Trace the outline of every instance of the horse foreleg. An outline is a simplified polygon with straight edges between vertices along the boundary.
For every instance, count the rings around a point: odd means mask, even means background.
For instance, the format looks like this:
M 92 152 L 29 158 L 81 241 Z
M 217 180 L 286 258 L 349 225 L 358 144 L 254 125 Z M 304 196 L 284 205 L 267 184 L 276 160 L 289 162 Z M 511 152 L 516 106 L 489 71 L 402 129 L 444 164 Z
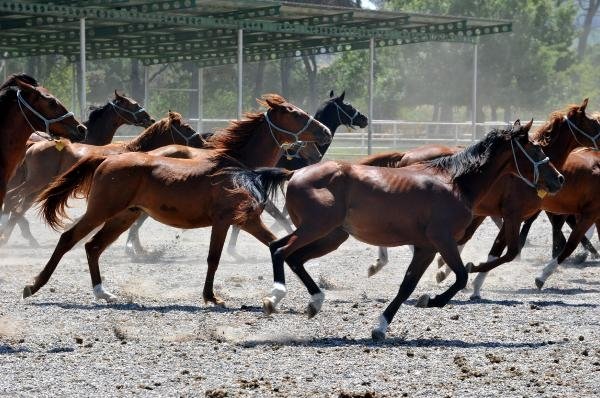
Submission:
M 273 217 L 279 225 L 280 225 L 285 229 L 288 234 L 293 232 L 293 229 L 290 223 L 285 214 L 276 207 L 273 202 L 269 200 L 265 206 L 265 211 Z
M 473 282 L 473 292 L 470 299 L 481 299 L 481 289 L 488 272 L 492 269 L 500 265 L 513 260 L 518 254 L 520 250 L 519 241 L 519 231 L 520 221 L 518 218 L 510 217 L 505 218 L 501 232 L 504 232 L 504 239 L 507 243 L 508 248 L 506 253 L 497 258 L 490 254 L 487 262 L 481 263 L 474 267 L 469 267 L 471 268 L 470 272 L 479 272 Z
M 579 244 L 588 229 L 593 225 L 595 221 L 593 217 L 587 217 L 583 216 L 572 231 L 564 247 L 557 257 L 552 259 L 544 268 L 539 276 L 535 278 L 535 283 L 539 290 L 542 288 L 547 279 L 567 257 L 569 257 Z
M 598 259 L 600 256 L 596 249 L 590 241 L 592 239 L 594 231 L 594 224 L 588 230 L 584 236 L 582 237 L 581 244 L 589 253 L 591 253 L 593 259 Z M 567 224 L 569 225 L 572 230 L 575 229 L 577 221 L 573 215 L 569 215 L 566 219 Z M 583 258 L 581 262 L 585 260 L 585 258 Z
M 221 298 L 215 295 L 213 287 L 214 279 L 220 260 L 228 229 L 229 229 L 229 224 L 224 223 L 220 224 L 215 224 L 212 226 L 208 257 L 207 258 L 207 263 L 208 267 L 203 290 L 203 298 L 205 302 L 210 302 L 216 305 L 223 306 L 224 302 Z
M 540 210 L 526 220 L 525 221 L 522 226 L 519 238 L 519 244 L 522 249 L 525 246 L 530 229 L 533 223 L 538 217 L 541 212 Z
M 435 257 L 436 251 L 430 248 L 426 248 L 415 247 L 412 259 L 408 267 L 398 292 L 394 299 L 390 303 L 379 318 L 377 326 L 372 331 L 372 338 L 376 340 L 380 340 L 384 338 L 388 327 L 400 307 L 413 292 L 417 285 L 423 274 Z
M 566 239 L 562 231 L 562 228 L 566 220 L 566 216 L 545 212 L 551 224 L 552 228 L 552 257 L 556 258 L 563 248 L 566 243 Z
M 375 264 L 370 265 L 368 269 L 368 277 L 370 277 L 374 275 L 380 271 L 384 266 L 388 264 L 389 261 L 388 256 L 388 248 L 386 247 L 380 247 L 382 246 L 378 247 L 378 257 L 376 260 Z
M 134 258 L 140 256 L 148 254 L 141 244 L 139 233 L 141 227 L 145 221 L 149 218 L 148 214 L 144 212 L 140 212 L 139 217 L 132 224 L 129 231 L 126 243 L 126 252 L 129 256 Z
M 57 266 L 63 255 L 73 248 L 74 245 L 84 238 L 92 231 L 103 223 L 104 219 L 90 215 L 86 214 L 68 230 L 61 234 L 59 241 L 51 257 L 44 268 L 35 278 L 33 284 L 26 285 L 23 291 L 23 298 L 26 298 L 34 294 L 47 283 Z

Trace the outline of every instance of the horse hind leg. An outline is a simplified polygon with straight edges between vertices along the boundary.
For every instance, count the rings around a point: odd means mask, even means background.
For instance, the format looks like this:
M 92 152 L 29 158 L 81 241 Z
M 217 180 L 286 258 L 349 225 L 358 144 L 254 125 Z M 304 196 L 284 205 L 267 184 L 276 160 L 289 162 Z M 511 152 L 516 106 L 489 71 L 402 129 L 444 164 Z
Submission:
M 105 222 L 103 226 L 85 245 L 85 247 L 94 295 L 96 299 L 102 299 L 108 302 L 116 301 L 117 297 L 106 290 L 103 286 L 99 268 L 99 258 L 106 248 L 111 244 L 136 221 L 142 211 L 134 209 L 127 209 L 118 214 Z
M 149 217 L 147 213 L 141 211 L 139 217 L 132 224 L 129 230 L 127 238 L 125 252 L 132 258 L 136 258 L 140 256 L 144 256 L 148 254 L 142 245 L 140 239 L 139 235 L 139 231 L 144 223 Z
M 378 249 L 378 257 L 374 264 L 370 265 L 368 269 L 368 277 L 371 277 L 380 271 L 384 266 L 388 264 L 389 260 L 388 253 L 388 248 L 379 246 Z
M 435 257 L 436 251 L 430 248 L 415 247 L 413 256 L 396 296 L 386 308 L 378 320 L 378 325 L 372 331 L 372 337 L 375 341 L 384 339 L 389 325 L 400 307 L 413 292 L 422 276 Z
M 445 262 L 442 256 L 440 255 L 438 259 L 438 268 L 442 268 L 437 271 L 435 275 L 436 281 L 439 284 L 445 280 L 450 274 L 452 270 Z M 458 245 L 458 250 L 461 254 L 464 249 L 464 244 L 462 245 Z
M 227 253 L 231 256 L 238 261 L 242 261 L 242 257 L 237 253 L 236 248 L 237 243 L 239 236 L 240 231 L 240 227 L 236 225 L 233 225 L 228 244 L 227 249 Z

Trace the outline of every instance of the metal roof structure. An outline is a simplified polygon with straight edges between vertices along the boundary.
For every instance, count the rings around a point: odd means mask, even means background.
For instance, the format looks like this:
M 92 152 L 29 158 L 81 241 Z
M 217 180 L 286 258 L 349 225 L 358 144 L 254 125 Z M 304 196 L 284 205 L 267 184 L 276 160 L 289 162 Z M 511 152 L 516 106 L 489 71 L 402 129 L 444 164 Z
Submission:
M 202 67 L 238 63 L 238 32 L 243 29 L 243 62 L 250 62 L 316 54 L 333 53 L 358 49 L 368 49 L 370 39 L 374 39 L 375 48 L 422 42 L 466 40 L 480 36 L 511 31 L 511 21 L 368 10 L 356 8 L 322 6 L 303 3 L 245 0 L 56 0 L 50 1 L 0 0 L 0 59 L 52 54 L 63 55 L 76 62 L 80 54 L 80 20 L 85 17 L 85 58 L 89 60 L 113 58 L 135 58 L 147 65 L 185 61 L 193 61 Z

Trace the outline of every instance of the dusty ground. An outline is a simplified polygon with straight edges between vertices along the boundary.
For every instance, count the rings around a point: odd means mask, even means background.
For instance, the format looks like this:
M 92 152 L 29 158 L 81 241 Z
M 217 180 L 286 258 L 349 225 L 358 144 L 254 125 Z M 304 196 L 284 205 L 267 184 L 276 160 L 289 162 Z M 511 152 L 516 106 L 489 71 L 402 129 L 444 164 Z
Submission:
M 303 396 L 361 397 L 400 396 L 596 396 L 600 390 L 600 344 L 598 337 L 600 318 L 600 263 L 591 261 L 562 269 L 551 278 L 542 292 L 535 291 L 533 279 L 549 256 L 549 229 L 546 219 L 537 222 L 521 260 L 501 268 L 489 277 L 484 291 L 485 301 L 469 302 L 467 293 L 461 293 L 444 309 L 422 309 L 413 307 L 415 296 L 442 291 L 434 282 L 434 266 L 426 273 L 414 296 L 398 313 L 385 342 L 376 344 L 369 339 L 372 325 L 397 290 L 408 261 L 408 248 L 391 249 L 391 263 L 379 275 L 367 280 L 365 271 L 376 253 L 375 249 L 350 239 L 338 251 L 312 263 L 307 269 L 327 287 L 323 311 L 310 321 L 303 313 L 309 295 L 289 271 L 289 293 L 278 314 L 266 318 L 259 307 L 261 297 L 270 290 L 272 274 L 268 251 L 247 235 L 241 237 L 239 251 L 248 257 L 238 264 L 225 254 L 217 276 L 216 290 L 226 299 L 227 308 L 215 308 L 202 304 L 201 289 L 206 269 L 209 229 L 181 232 L 149 221 L 142 231 L 142 239 L 149 248 L 166 248 L 163 259 L 155 263 L 133 263 L 125 256 L 123 236 L 102 258 L 104 285 L 122 298 L 117 304 L 109 305 L 93 300 L 83 247 L 78 247 L 65 257 L 48 285 L 32 298 L 21 300 L 22 287 L 43 267 L 59 237 L 38 221 L 32 226 L 43 247 L 31 250 L 17 234 L 0 251 L 0 396 L 108 395 L 189 396 Z M 496 229 L 488 222 L 464 251 L 463 260 L 484 260 Z

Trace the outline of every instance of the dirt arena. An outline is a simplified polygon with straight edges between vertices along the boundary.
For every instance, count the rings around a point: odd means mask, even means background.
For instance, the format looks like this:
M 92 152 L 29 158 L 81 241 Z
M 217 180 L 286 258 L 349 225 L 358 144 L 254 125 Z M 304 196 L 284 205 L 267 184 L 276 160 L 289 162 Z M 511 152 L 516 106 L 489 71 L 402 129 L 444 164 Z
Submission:
M 447 308 L 438 309 L 414 308 L 414 300 L 419 294 L 440 292 L 443 288 L 434 283 L 434 265 L 428 270 L 413 296 L 398 313 L 384 342 L 372 342 L 370 332 L 377 318 L 396 293 L 409 260 L 409 248 L 390 249 L 390 264 L 374 277 L 366 279 L 367 266 L 375 259 L 376 249 L 351 239 L 337 251 L 308 265 L 307 269 L 324 288 L 326 299 L 321 313 L 309 321 L 303 312 L 310 296 L 288 268 L 288 294 L 277 313 L 270 317 L 261 314 L 261 297 L 271 289 L 272 273 L 268 249 L 243 233 L 237 248 L 246 258 L 238 263 L 224 253 L 214 288 L 226 300 L 227 308 L 209 307 L 202 302 L 202 286 L 205 274 L 210 229 L 183 232 L 150 221 L 142 228 L 142 240 L 149 249 L 164 249 L 163 257 L 154 262 L 132 263 L 124 252 L 124 235 L 100 259 L 105 287 L 120 297 L 119 303 L 109 305 L 94 300 L 83 247 L 79 246 L 65 257 L 47 286 L 30 299 L 21 300 L 22 287 L 43 267 L 59 237 L 30 213 L 33 230 L 43 247 L 31 250 L 17 232 L 7 246 L 0 249 L 0 396 L 116 395 L 233 397 L 238 396 L 332 397 L 465 396 L 558 396 L 596 396 L 600 390 L 600 262 L 589 260 L 580 265 L 568 264 L 550 278 L 542 292 L 535 290 L 533 280 L 550 255 L 550 228 L 545 216 L 535 223 L 521 259 L 496 270 L 485 282 L 482 301 L 470 302 L 468 293 L 459 293 Z M 487 221 L 463 253 L 463 260 L 485 260 L 497 228 Z

